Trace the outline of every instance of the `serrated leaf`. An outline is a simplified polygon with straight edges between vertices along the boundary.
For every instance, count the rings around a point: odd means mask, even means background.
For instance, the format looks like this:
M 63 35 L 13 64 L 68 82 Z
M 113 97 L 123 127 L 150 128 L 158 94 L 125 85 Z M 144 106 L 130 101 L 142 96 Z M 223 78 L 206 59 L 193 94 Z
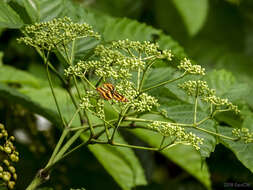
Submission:
M 24 23 L 23 22 L 20 18 L 18 14 L 6 3 L 4 1 L 0 1 L 0 27 L 13 28 L 20 28 L 22 27 Z
M 210 174 L 209 173 L 206 163 L 204 162 L 203 166 L 201 169 L 201 164 L 202 160 L 198 152 L 193 148 L 189 146 L 179 145 L 176 146 L 161 152 L 164 156 L 171 160 L 181 167 L 197 179 L 209 189 L 211 188 Z M 151 131 L 149 131 L 141 129 L 137 129 L 135 130 L 131 130 L 135 135 L 150 145 L 154 147 L 159 147 L 161 140 L 161 135 L 158 134 Z
M 213 71 L 208 73 L 204 78 L 204 80 L 206 80 L 208 84 L 209 88 L 212 88 L 216 90 L 216 94 L 219 96 L 221 96 L 224 94 L 235 84 L 236 80 L 232 73 L 225 70 L 215 70 Z
M 162 108 L 164 108 L 167 112 L 168 113 L 167 117 L 172 120 L 176 122 L 181 123 L 192 124 L 193 122 L 194 110 L 194 106 L 192 105 L 184 105 L 180 104 L 180 105 L 169 106 L 163 105 Z M 211 152 L 213 152 L 217 143 L 217 141 L 216 137 L 212 135 L 194 128 L 186 128 L 185 127 L 186 131 L 194 133 L 197 136 L 203 138 L 204 140 L 202 145 L 198 145 L 200 146 L 200 153 L 203 158 L 208 157 L 210 156 Z M 215 124 L 213 120 L 208 120 L 200 125 L 199 127 L 212 132 L 216 132 Z M 197 113 L 197 122 L 198 122 L 207 117 L 207 114 L 203 112 L 199 111 Z
M 38 80 L 33 76 L 27 72 L 20 70 L 10 66 L 5 65 L 1 65 L 3 66 L 0 66 L 0 81 L 1 83 L 12 84 L 18 84 L 22 86 L 23 85 L 32 86 L 30 87 L 39 88 L 40 86 L 40 84 Z
M 192 36 L 196 35 L 200 29 L 201 29 L 204 24 L 207 17 L 208 11 L 208 0 L 200 0 L 202 1 L 196 0 L 186 0 L 188 1 L 182 0 L 175 0 L 171 1 L 173 2 L 175 6 L 182 18 L 187 29 L 189 34 Z
M 222 138 L 220 138 L 220 142 L 232 151 L 240 162 L 252 172 L 253 172 L 253 153 L 252 155 L 253 149 L 253 143 L 250 143 L 246 144 L 242 141 L 238 141 L 234 142 L 234 141 Z M 220 133 L 227 136 L 235 138 L 232 135 L 232 130 L 233 128 L 218 126 L 218 129 L 219 133 Z
M 129 148 L 117 147 L 113 147 L 109 145 L 101 145 L 97 144 L 95 145 L 89 145 L 88 147 L 93 154 L 95 155 L 98 160 L 104 167 L 107 171 L 114 179 L 119 185 L 122 189 L 126 190 L 130 190 L 134 187 L 140 185 L 146 185 L 147 183 L 146 181 L 144 172 L 138 159 L 135 155 L 133 150 Z M 118 143 L 128 144 L 124 141 L 124 139 L 118 135 L 115 136 L 115 141 Z M 83 135 L 82 138 L 84 141 L 87 140 L 87 137 Z M 105 139 L 105 135 L 101 138 Z
M 105 28 L 103 33 L 103 37 L 104 37 L 106 41 L 119 40 L 126 39 L 143 41 L 146 40 L 152 41 L 153 34 L 154 35 L 160 35 L 161 31 L 151 27 L 143 23 L 140 23 L 134 20 L 132 20 L 125 18 L 120 18 L 116 19 L 108 19 L 108 21 L 105 25 Z
M 187 57 L 184 51 L 184 48 L 181 46 L 180 46 L 178 42 L 172 39 L 173 38 L 169 36 L 164 34 L 161 34 L 159 37 L 158 41 L 156 42 L 158 42 L 161 49 L 171 49 L 173 54 L 174 54 L 179 57 Z

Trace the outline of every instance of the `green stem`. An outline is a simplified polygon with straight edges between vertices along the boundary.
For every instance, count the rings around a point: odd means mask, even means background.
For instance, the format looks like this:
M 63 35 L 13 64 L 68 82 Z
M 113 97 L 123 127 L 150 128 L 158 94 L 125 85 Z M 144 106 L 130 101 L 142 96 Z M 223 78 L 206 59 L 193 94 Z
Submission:
M 68 86 L 66 89 L 70 97 L 72 102 L 77 110 L 78 108 L 79 110 L 79 107 L 71 90 Z M 81 125 L 84 123 L 84 119 L 81 113 L 82 112 L 78 112 L 80 120 Z
M 144 82 L 145 75 L 146 73 L 153 64 L 155 60 L 156 59 L 152 60 L 148 66 L 147 66 L 143 72 L 142 77 L 140 83 L 140 87 L 139 85 L 138 91 L 142 89 Z
M 121 122 L 123 119 L 125 115 L 129 108 L 129 107 L 128 105 L 122 113 L 122 115 L 120 115 L 116 126 L 114 129 L 112 136 L 110 140 L 110 142 L 114 142 L 113 141 L 115 134 L 119 127 L 121 123 Z
M 84 130 L 85 129 L 81 129 L 77 131 L 65 144 L 57 154 L 54 159 L 52 163 L 45 168 L 44 170 L 47 170 L 53 166 L 57 161 L 61 159 L 62 156 L 75 141 L 77 140 Z
M 50 159 L 48 162 L 49 163 L 45 166 L 47 167 L 52 164 L 53 161 L 61 146 L 65 138 L 68 133 L 69 129 L 67 128 L 66 127 L 63 131 L 61 136 L 56 146 Z
M 164 142 L 166 137 L 164 135 L 162 138 L 161 144 L 160 142 L 159 150 L 161 150 L 161 148 Z
M 118 143 L 112 142 L 111 145 L 114 146 L 126 147 L 130 148 L 139 149 L 146 150 L 150 150 L 157 151 L 158 149 L 159 148 L 146 147 L 131 145 Z
M 174 79 L 168 80 L 161 83 L 155 85 L 151 87 L 145 89 L 140 92 L 142 93 L 150 90 L 164 85 L 169 83 L 173 82 L 182 78 L 187 74 L 185 73 L 184 73 L 178 77 Z
M 141 118 L 137 118 L 127 117 L 123 120 L 129 121 L 142 122 L 153 122 L 156 120 L 150 120 Z M 189 124 L 177 123 L 172 123 L 170 124 L 174 124 L 185 127 L 193 127 L 194 125 L 193 124 Z M 163 121 L 159 121 L 159 122 L 164 123 L 171 123 L 169 122 Z
M 51 78 L 49 71 L 48 62 L 49 55 L 50 53 L 50 49 L 48 52 L 45 60 L 46 60 L 45 62 L 46 66 L 47 76 L 49 83 L 50 88 L 55 102 L 57 109 L 58 112 L 60 116 L 62 122 L 65 127 L 66 125 L 66 124 L 61 112 L 58 102 L 56 98 L 56 97 L 53 86 Z
M 193 124 L 196 125 L 197 119 L 197 113 L 198 99 L 198 86 L 197 86 L 195 98 L 194 109 L 194 113 Z
M 84 75 L 83 79 L 89 84 L 91 88 L 96 89 L 96 88 Z
M 38 186 L 42 184 L 44 180 L 39 176 L 37 174 L 33 180 L 26 189 L 27 190 L 36 190 Z
M 234 141 L 238 140 L 238 138 L 233 138 L 219 134 L 205 129 L 198 127 L 194 127 L 199 130 L 213 135 L 224 138 L 225 139 L 226 139 Z

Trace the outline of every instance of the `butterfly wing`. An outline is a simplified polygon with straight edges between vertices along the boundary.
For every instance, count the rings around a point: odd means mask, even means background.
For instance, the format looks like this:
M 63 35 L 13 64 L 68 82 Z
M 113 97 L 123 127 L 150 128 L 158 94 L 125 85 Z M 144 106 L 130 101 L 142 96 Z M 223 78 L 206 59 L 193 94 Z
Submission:
M 113 96 L 110 90 L 105 89 L 101 87 L 100 87 L 96 88 L 96 89 L 105 100 L 109 100 L 113 98 Z

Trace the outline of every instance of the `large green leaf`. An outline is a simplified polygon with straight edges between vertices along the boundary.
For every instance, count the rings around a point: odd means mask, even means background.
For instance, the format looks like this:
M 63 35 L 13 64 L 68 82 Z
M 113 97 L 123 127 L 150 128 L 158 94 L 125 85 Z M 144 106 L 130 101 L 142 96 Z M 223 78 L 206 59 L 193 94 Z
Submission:
M 236 142 L 222 138 L 220 138 L 220 142 L 232 151 L 238 159 L 239 160 L 240 160 L 242 164 L 246 167 L 252 172 L 253 172 L 253 153 L 252 155 L 253 149 L 253 143 L 250 143 L 246 144 L 242 141 L 236 141 Z M 233 128 L 218 126 L 218 131 L 222 134 L 230 137 L 234 137 L 232 135 L 232 130 Z M 243 127 L 248 127 L 247 125 Z
M 200 0 L 202 1 L 196 0 L 186 0 L 188 1 L 182 0 L 175 0 L 171 1 L 173 2 L 176 8 L 181 16 L 188 31 L 191 36 L 195 35 L 201 29 L 204 24 L 207 17 L 208 11 L 208 0 Z
M 163 108 L 167 111 L 168 115 L 168 118 L 174 121 L 181 123 L 185 123 L 189 124 L 193 123 L 194 110 L 194 106 L 192 105 L 184 105 L 180 104 L 182 105 L 177 105 L 166 107 L 168 106 L 163 106 Z M 212 152 L 213 152 L 217 143 L 216 137 L 207 133 L 193 128 L 185 129 L 190 132 L 191 132 L 204 139 L 203 143 L 200 147 L 200 153 L 202 157 L 209 157 L 211 153 Z M 213 120 L 208 120 L 200 125 L 199 127 L 208 130 L 212 132 L 216 132 L 215 124 Z M 203 112 L 199 111 L 197 113 L 197 121 L 201 121 L 203 119 L 207 117 L 207 114 Z
M 4 1 L 0 1 L 0 27 L 15 28 L 21 28 L 23 26 L 23 22 L 20 18 L 18 14 L 6 3 Z
M 106 25 L 103 33 L 103 37 L 104 37 L 106 41 L 127 39 L 143 41 L 146 40 L 152 41 L 153 39 L 152 40 L 153 35 L 160 35 L 161 31 L 151 27 L 143 23 L 140 23 L 136 21 L 125 18 L 120 18 L 116 19 L 108 19 L 108 21 Z
M 27 13 L 27 14 L 32 22 L 34 23 L 35 22 L 48 21 L 61 16 L 65 14 L 65 0 L 53 0 L 55 1 L 47 0 L 19 0 L 21 1 L 16 1 L 22 6 L 23 6 Z
M 51 109 L 44 107 L 40 104 L 40 99 L 37 100 L 37 103 L 36 101 L 32 101 L 29 97 L 21 93 L 14 89 L 2 84 L 0 84 L 0 98 L 9 102 L 14 103 L 20 104 L 24 106 L 26 108 L 35 113 L 37 113 L 45 117 L 56 124 L 60 124 L 61 123 L 59 118 L 57 114 Z M 40 98 L 47 98 L 49 97 L 45 97 L 41 96 Z
M 196 150 L 189 146 L 179 145 L 178 145 L 174 147 L 161 152 L 163 153 L 162 154 L 177 164 L 197 179 L 202 183 L 209 189 L 211 188 L 211 187 L 210 175 L 206 164 L 205 162 L 201 168 L 201 166 L 202 160 L 200 155 Z M 161 141 L 161 136 L 158 134 L 151 131 L 147 131 L 140 129 L 136 129 L 135 131 L 131 130 L 135 135 L 150 145 L 158 148 Z
M 29 86 L 36 88 L 39 88 L 40 86 L 39 80 L 38 80 L 33 76 L 27 72 L 20 70 L 17 69 L 13 67 L 5 65 L 1 65 L 3 66 L 0 66 L 0 81 L 1 83 L 12 84 L 26 85 Z
M 114 179 L 119 185 L 122 189 L 126 190 L 130 190 L 134 187 L 139 185 L 143 185 L 147 184 L 145 177 L 145 175 L 140 163 L 133 150 L 129 148 L 117 147 L 113 147 L 109 145 L 102 145 L 96 144 L 98 145 L 90 145 L 88 146 L 91 152 L 95 155 L 98 160 L 104 167 L 107 171 Z M 119 143 L 128 144 L 118 135 L 115 136 L 115 141 Z M 82 136 L 83 140 L 85 141 L 88 137 Z M 105 139 L 105 136 L 103 136 L 102 139 Z
M 51 90 L 49 87 L 45 87 L 40 89 L 28 88 L 24 88 L 20 90 L 23 94 L 27 95 L 32 101 L 37 103 L 41 105 L 43 108 L 48 109 L 57 114 L 57 108 L 55 103 L 53 97 Z M 75 112 L 75 108 L 74 107 L 69 96 L 66 91 L 60 88 L 54 88 L 55 95 L 57 99 L 60 109 L 64 117 L 67 121 L 69 121 Z M 77 118 L 73 120 L 73 125 L 78 125 L 80 124 Z

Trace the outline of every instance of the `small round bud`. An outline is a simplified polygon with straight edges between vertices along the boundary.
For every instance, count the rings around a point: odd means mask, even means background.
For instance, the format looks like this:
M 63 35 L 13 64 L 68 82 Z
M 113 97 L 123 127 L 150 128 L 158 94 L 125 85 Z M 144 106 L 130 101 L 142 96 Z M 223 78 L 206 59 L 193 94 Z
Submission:
M 0 172 L 3 172 L 3 168 L 4 167 L 0 166 Z
M 10 164 L 8 160 L 3 160 L 3 163 L 7 166 L 11 165 Z
M 9 166 L 8 168 L 11 173 L 15 173 L 16 171 L 14 167 L 13 166 Z
M 3 133 L 2 131 L 3 135 L 3 136 L 7 137 L 8 136 L 8 132 L 5 130 Z
M 2 147 L 0 144 L 0 151 L 4 151 L 3 145 Z
M 8 172 L 3 172 L 3 177 L 1 178 L 5 181 L 9 181 L 11 177 L 11 174 Z
M 3 136 L 3 133 L 0 133 L 0 140 Z
M 16 160 L 16 155 L 12 153 L 10 156 L 10 158 L 14 163 Z
M 15 182 L 13 181 L 9 181 L 8 183 L 8 187 L 11 189 L 13 189 L 15 185 Z
M 4 125 L 2 124 L 0 124 L 0 128 L 1 130 L 4 129 Z
M 14 180 L 17 180 L 17 174 L 15 172 L 13 175 Z
M 9 146 L 5 146 L 7 147 L 4 147 L 4 151 L 8 154 L 9 154 L 13 151 L 12 150 Z
M 14 135 L 13 137 L 12 135 L 10 138 L 11 141 L 14 141 L 15 139 Z

